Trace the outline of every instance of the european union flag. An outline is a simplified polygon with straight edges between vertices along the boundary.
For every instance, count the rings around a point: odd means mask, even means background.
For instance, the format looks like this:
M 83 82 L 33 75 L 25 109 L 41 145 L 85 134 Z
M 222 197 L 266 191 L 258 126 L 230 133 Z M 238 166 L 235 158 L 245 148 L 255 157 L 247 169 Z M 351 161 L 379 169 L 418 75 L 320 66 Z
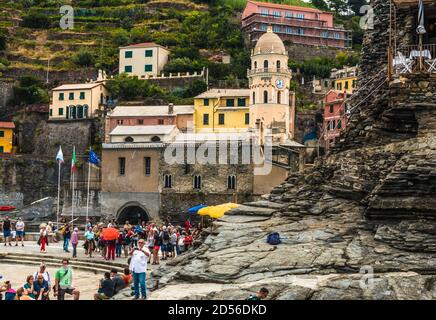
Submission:
M 90 150 L 89 153 L 89 162 L 96 165 L 99 165 L 100 161 L 100 160 L 93 150 Z

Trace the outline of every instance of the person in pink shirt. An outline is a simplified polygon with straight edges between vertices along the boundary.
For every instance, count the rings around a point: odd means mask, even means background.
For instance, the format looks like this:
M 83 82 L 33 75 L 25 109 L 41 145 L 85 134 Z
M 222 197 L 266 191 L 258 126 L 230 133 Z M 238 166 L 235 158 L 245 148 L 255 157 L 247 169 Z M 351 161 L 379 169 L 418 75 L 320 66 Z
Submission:
M 79 241 L 78 232 L 78 228 L 74 228 L 74 230 L 71 236 L 71 243 L 73 247 L 73 253 L 72 257 L 75 258 L 77 257 L 77 246 Z

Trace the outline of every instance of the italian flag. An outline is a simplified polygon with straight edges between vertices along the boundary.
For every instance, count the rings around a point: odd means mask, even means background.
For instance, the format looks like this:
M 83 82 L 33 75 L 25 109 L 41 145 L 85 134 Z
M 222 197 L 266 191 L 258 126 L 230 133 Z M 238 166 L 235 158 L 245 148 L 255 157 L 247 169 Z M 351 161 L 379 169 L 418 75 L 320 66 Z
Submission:
M 74 174 L 75 173 L 77 172 L 76 165 L 76 158 L 75 145 L 73 148 L 72 162 L 71 165 L 71 170 Z

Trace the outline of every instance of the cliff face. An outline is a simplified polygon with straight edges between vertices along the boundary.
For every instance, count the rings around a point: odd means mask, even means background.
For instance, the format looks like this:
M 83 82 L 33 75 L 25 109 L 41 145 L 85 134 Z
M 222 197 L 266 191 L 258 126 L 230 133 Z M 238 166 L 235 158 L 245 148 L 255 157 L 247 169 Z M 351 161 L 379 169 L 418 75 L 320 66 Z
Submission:
M 311 171 L 291 176 L 262 200 L 234 210 L 216 223 L 212 234 L 204 232 L 204 241 L 197 243 L 194 250 L 175 259 L 153 274 L 154 297 L 183 298 L 242 299 L 263 286 L 269 288 L 271 299 L 436 299 L 436 226 L 433 218 L 436 213 L 436 115 L 436 76 L 421 73 L 393 84 L 384 83 L 379 91 L 370 95 L 364 89 L 356 101 L 364 100 L 353 117 L 350 128 L 343 140 L 326 158 L 320 160 Z M 361 84 L 382 73 L 386 65 L 389 2 L 374 0 L 372 4 L 375 11 L 375 29 L 367 33 L 363 53 Z M 284 239 L 282 244 L 273 247 L 265 242 L 269 232 L 279 232 Z M 185 297 L 172 295 L 189 284 L 190 295 Z M 400 13 L 399 18 L 407 25 L 411 20 Z M 403 33 L 403 41 L 410 41 Z

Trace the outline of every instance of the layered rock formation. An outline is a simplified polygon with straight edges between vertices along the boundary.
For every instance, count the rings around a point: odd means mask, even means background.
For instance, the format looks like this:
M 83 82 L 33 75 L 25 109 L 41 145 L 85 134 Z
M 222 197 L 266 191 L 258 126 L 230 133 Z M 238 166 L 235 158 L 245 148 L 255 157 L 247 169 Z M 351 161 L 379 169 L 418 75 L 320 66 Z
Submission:
M 261 201 L 237 208 L 216 223 L 212 233 L 203 233 L 204 241 L 197 242 L 195 249 L 173 260 L 152 274 L 152 298 L 194 299 L 243 299 L 263 286 L 270 289 L 270 299 L 436 299 L 436 226 L 434 219 L 436 212 L 436 104 L 433 99 L 436 92 L 436 76 L 427 74 L 416 74 L 385 84 L 375 94 L 363 89 L 357 101 L 365 100 L 354 115 L 347 134 L 328 156 L 320 160 L 311 171 L 291 176 Z M 372 4 L 375 11 L 375 29 L 367 33 L 363 52 L 361 84 L 373 77 L 385 77 L 389 11 L 389 2 L 374 0 Z M 279 232 L 284 239 L 282 244 L 273 247 L 265 242 L 269 232 Z M 398 12 L 405 26 L 412 26 L 405 12 Z M 409 39 L 402 30 L 403 39 Z

